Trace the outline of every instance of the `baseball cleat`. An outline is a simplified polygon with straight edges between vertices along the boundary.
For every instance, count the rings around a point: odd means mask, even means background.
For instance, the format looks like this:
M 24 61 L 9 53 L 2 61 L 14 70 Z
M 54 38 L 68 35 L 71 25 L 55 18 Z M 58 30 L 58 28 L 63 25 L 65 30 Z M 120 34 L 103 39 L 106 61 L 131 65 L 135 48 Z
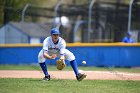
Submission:
M 42 79 L 45 81 L 49 81 L 50 79 L 50 75 L 46 76 Z
M 77 80 L 80 81 L 82 81 L 85 77 L 86 79 L 86 76 L 88 75 L 84 74 L 79 73 L 77 77 L 76 75 Z

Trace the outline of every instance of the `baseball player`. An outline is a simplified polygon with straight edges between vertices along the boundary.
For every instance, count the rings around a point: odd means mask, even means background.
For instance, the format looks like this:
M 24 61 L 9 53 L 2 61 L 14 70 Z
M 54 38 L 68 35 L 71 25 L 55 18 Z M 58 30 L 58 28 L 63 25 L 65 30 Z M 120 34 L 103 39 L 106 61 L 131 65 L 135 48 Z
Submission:
M 78 70 L 77 62 L 76 62 L 74 54 L 67 49 L 66 48 L 66 43 L 64 39 L 59 36 L 60 34 L 59 30 L 57 28 L 53 28 L 52 30 L 51 28 L 51 36 L 47 37 L 43 42 L 43 47 L 41 51 L 39 52 L 38 57 L 38 61 L 43 72 L 44 72 L 45 78 L 44 76 L 43 80 L 47 80 L 48 82 L 50 80 L 50 76 L 47 69 L 46 62 L 45 64 L 46 59 L 55 59 L 56 57 L 60 58 L 60 61 L 62 61 L 62 65 L 65 65 L 65 61 L 63 60 L 67 60 L 71 63 L 70 64 L 74 71 L 76 76 L 76 79 L 79 81 L 84 80 L 82 79 L 86 78 L 86 75 L 84 74 L 79 73 Z
M 132 34 L 131 32 L 127 32 L 127 35 L 123 38 L 122 42 L 127 43 L 135 43 L 135 41 L 131 38 Z

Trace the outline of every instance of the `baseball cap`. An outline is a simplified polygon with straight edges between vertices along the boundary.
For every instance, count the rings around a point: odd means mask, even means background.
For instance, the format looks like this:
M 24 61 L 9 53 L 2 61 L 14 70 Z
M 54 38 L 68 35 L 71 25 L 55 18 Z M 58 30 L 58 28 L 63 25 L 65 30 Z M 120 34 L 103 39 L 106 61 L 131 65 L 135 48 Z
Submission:
M 52 30 L 51 28 L 51 34 L 60 34 L 60 32 L 57 28 L 53 28 Z

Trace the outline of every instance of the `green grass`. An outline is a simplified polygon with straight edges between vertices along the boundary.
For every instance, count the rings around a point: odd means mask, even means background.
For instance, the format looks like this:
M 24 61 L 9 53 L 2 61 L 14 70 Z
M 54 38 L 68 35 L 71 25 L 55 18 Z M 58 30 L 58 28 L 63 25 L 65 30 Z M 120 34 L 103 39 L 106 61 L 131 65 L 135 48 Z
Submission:
M 82 66 L 80 66 L 79 69 L 89 71 L 118 71 L 127 72 L 140 73 L 140 67 L 138 68 L 113 68 L 109 67 L 111 68 L 103 67 L 91 67 L 93 66 L 89 67 L 84 66 L 86 67 Z M 0 65 L 0 70 L 41 70 L 39 65 Z M 55 66 L 47 66 L 48 68 L 48 70 L 53 71 L 57 70 Z M 64 70 L 69 71 L 73 70 L 72 69 L 71 66 L 67 66 Z
M 0 65 L 0 70 L 40 70 L 40 67 L 37 65 Z
M 79 82 L 75 80 L 59 80 L 53 79 L 50 81 L 43 81 L 39 79 L 17 79 L 11 78 L 13 79 L 7 78 L 0 78 L 0 93 L 139 93 L 140 91 L 140 81 L 129 81 L 105 80 L 86 80 Z
M 139 93 L 140 89 L 140 81 L 132 81 L 110 80 L 85 80 L 81 82 L 79 82 L 75 80 L 65 80 L 53 79 L 50 81 L 43 81 L 40 79 L 24 79 L 6 78 L 0 78 L 0 93 Z M 78 68 L 83 70 L 102 71 L 119 71 L 132 72 L 136 72 L 140 73 L 140 68 L 114 68 L 88 67 L 80 67 Z M 41 70 L 39 66 L 37 65 L 0 65 L 0 70 Z M 48 66 L 48 70 L 57 70 L 55 66 Z M 63 70 L 71 70 L 73 69 L 69 66 L 68 66 Z

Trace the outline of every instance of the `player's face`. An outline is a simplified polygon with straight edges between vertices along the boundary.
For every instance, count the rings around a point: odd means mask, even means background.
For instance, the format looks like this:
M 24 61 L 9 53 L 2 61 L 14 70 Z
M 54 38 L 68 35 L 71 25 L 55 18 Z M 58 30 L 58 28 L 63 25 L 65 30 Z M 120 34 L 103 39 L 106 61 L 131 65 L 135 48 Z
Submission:
M 52 37 L 53 42 L 56 43 L 58 41 L 59 37 L 59 35 L 57 34 L 53 34 Z

